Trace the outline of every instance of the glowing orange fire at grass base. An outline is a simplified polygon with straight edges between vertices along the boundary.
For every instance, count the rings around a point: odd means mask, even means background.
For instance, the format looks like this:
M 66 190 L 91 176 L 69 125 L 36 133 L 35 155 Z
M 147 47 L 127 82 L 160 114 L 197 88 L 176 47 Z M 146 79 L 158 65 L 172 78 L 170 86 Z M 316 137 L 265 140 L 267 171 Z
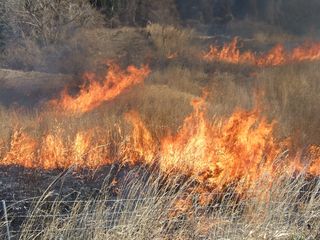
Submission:
M 274 66 L 304 61 L 309 61 L 320 60 L 320 43 L 306 43 L 293 49 L 290 51 L 286 51 L 284 46 L 281 44 L 279 44 L 274 47 L 268 52 L 264 54 L 258 54 L 252 51 L 247 51 L 241 52 L 239 48 L 239 38 L 234 38 L 231 42 L 225 44 L 221 47 L 211 45 L 210 49 L 207 53 L 203 53 L 202 58 L 206 61 L 221 61 L 229 63 L 237 64 L 241 64 L 254 65 L 261 67 L 268 66 Z

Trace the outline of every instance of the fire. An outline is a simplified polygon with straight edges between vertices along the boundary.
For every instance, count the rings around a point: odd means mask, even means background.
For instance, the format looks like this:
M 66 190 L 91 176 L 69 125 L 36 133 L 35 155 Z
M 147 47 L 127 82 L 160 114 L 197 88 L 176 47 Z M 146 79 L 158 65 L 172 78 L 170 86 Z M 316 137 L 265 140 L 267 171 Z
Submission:
M 126 114 L 126 119 L 133 125 L 132 140 L 132 144 L 125 150 L 127 154 L 127 159 L 132 163 L 143 160 L 142 161 L 148 164 L 152 164 L 152 161 L 154 161 L 157 149 L 157 145 L 150 132 L 144 124 L 141 119 L 137 112 L 132 111 Z
M 239 48 L 239 38 L 234 38 L 230 43 L 226 43 L 221 48 L 217 46 L 211 45 L 208 52 L 203 54 L 202 58 L 207 61 L 222 61 L 235 64 L 245 64 L 254 65 L 262 67 L 267 66 L 274 66 L 286 64 L 296 62 L 303 61 L 307 61 L 320 60 L 320 43 L 306 43 L 293 49 L 292 51 L 288 52 L 283 45 L 279 44 L 274 47 L 268 52 L 264 54 L 258 54 L 252 51 L 247 51 L 241 52 Z
M 204 187 L 208 189 L 220 189 L 234 183 L 239 183 L 237 190 L 240 192 L 255 186 L 261 178 L 265 179 L 263 184 L 270 185 L 274 179 L 282 174 L 292 174 L 296 171 L 300 171 L 304 170 L 303 165 L 295 156 L 288 159 L 284 153 L 289 147 L 289 143 L 288 139 L 280 141 L 275 138 L 273 133 L 275 122 L 270 123 L 262 116 L 257 108 L 250 111 L 238 110 L 233 113 L 231 117 L 217 124 L 206 117 L 206 104 L 204 98 L 192 100 L 194 111 L 184 120 L 183 124 L 177 133 L 173 135 L 169 135 L 161 139 L 159 152 L 155 153 L 155 147 L 151 147 L 154 140 L 150 139 L 150 133 L 144 126 L 139 117 L 135 114 L 129 119 L 133 126 L 133 138 L 139 152 L 148 159 L 156 159 L 157 163 L 162 171 L 171 174 L 178 173 L 187 175 L 193 178 Z M 312 162 L 307 172 L 313 175 L 319 175 L 319 164 L 320 148 L 316 146 L 310 148 Z
M 31 168 L 35 166 L 36 162 L 36 157 L 37 141 L 22 131 L 22 129 L 18 129 L 13 132 L 10 143 L 10 148 L 8 152 L 7 152 L 1 162 L 2 165 L 18 165 L 23 166 L 27 168 Z
M 164 173 L 169 175 L 182 174 L 195 180 L 199 185 L 199 189 L 209 191 L 218 190 L 235 183 L 237 192 L 242 192 L 253 187 L 263 178 L 263 186 L 269 186 L 273 180 L 283 174 L 289 174 L 306 169 L 310 175 L 319 175 L 320 147 L 316 146 L 310 147 L 309 152 L 310 165 L 305 167 L 297 156 L 289 157 L 282 153 L 289 148 L 288 140 L 280 141 L 275 138 L 273 133 L 275 122 L 268 122 L 266 118 L 262 117 L 257 107 L 251 111 L 237 110 L 228 118 L 219 122 L 209 119 L 206 113 L 206 101 L 204 97 L 192 100 L 193 112 L 186 117 L 182 125 L 175 134 L 168 134 L 157 140 L 148 129 L 137 112 L 132 111 L 126 114 L 126 120 L 132 124 L 132 135 L 126 139 L 122 147 L 117 148 L 117 154 L 111 154 L 110 143 L 103 129 L 92 129 L 77 132 L 71 136 L 66 136 L 62 129 L 58 128 L 53 132 L 46 133 L 42 136 L 36 138 L 19 129 L 12 133 L 9 145 L 2 154 L 1 165 L 17 165 L 29 168 L 40 168 L 48 170 L 57 169 L 63 169 L 72 167 L 78 168 L 94 169 L 117 162 L 133 166 L 137 164 L 155 165 Z
M 56 133 L 49 133 L 38 139 L 32 137 L 20 129 L 18 129 L 12 133 L 9 149 L 4 155 L 3 159 L 1 159 L 1 165 L 16 165 L 28 168 L 40 168 L 45 170 L 66 169 L 71 167 L 95 169 L 104 165 L 110 164 L 109 153 L 105 146 L 107 145 L 96 145 L 93 141 L 93 131 L 86 131 L 78 132 L 74 138 L 75 139 L 67 140 L 63 138 L 61 130 Z
M 60 99 L 55 100 L 51 101 L 51 104 L 65 111 L 73 113 L 84 113 L 92 110 L 99 106 L 104 102 L 112 100 L 119 95 L 125 90 L 133 86 L 143 82 L 150 72 L 149 66 L 143 66 L 140 69 L 133 66 L 129 66 L 126 71 L 122 70 L 119 66 L 111 62 L 108 62 L 108 71 L 102 83 L 97 80 L 99 78 L 93 73 L 85 73 L 83 78 L 87 81 L 80 87 L 80 90 L 77 96 L 73 96 L 69 95 L 68 91 L 64 90 L 61 94 Z
M 42 142 L 41 141 L 40 154 L 41 164 L 44 169 L 56 169 L 63 168 L 66 166 L 70 165 L 70 162 L 68 162 L 66 148 L 62 138 L 61 134 L 56 135 L 54 134 L 46 134 L 48 135 L 44 136 Z
M 259 111 L 255 109 L 249 112 L 240 110 L 237 111 L 228 119 L 219 124 L 215 124 L 207 119 L 206 114 L 205 99 L 202 98 L 191 101 L 195 111 L 183 121 L 184 122 L 177 134 L 164 137 L 161 141 L 158 163 L 161 170 L 168 173 L 178 172 L 191 176 L 201 183 L 211 188 L 220 188 L 237 181 L 242 182 L 242 187 L 248 188 L 253 185 L 264 175 L 268 175 L 270 180 L 275 176 L 276 170 L 275 160 L 284 150 L 285 142 L 277 142 L 273 136 L 273 129 L 274 123 L 268 123 L 267 120 L 259 116 Z M 144 127 L 141 122 L 131 121 L 134 127 L 133 134 L 133 138 L 141 139 L 140 146 L 146 146 L 150 149 L 148 137 L 135 136 L 143 132 L 138 130 Z
M 314 175 L 320 175 L 320 146 L 311 146 L 309 149 L 310 159 L 313 159 L 309 168 L 310 173 Z

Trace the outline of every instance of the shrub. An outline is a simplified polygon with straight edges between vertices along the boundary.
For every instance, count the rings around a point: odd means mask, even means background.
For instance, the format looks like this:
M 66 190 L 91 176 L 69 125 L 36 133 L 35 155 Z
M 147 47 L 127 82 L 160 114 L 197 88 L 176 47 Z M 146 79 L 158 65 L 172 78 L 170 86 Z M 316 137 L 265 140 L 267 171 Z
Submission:
M 103 18 L 101 14 L 93 8 L 91 4 L 86 0 L 73 1 L 71 0 L 17 0 L 9 0 L 0 4 L 0 12 L 4 14 L 0 17 L 0 22 L 2 22 L 4 46 L 4 50 L 1 58 L 1 65 L 7 67 L 15 69 L 32 70 L 55 72 L 60 72 L 62 67 L 63 72 L 72 72 L 74 68 L 78 68 L 79 61 L 70 61 L 70 55 L 77 55 L 79 60 L 79 54 L 84 52 L 84 48 L 72 40 L 77 33 L 85 29 L 102 26 Z M 65 65 L 66 61 L 71 62 L 71 71 L 60 65 Z M 61 59 L 67 59 L 62 62 Z
M 10 30 L 12 35 L 19 38 L 29 39 L 33 40 L 42 45 L 47 45 L 64 40 L 68 34 L 79 28 L 87 26 L 88 27 L 101 23 L 101 17 L 91 6 L 86 0 L 73 1 L 71 0 L 25 0 L 9 0 L 1 4 L 2 20 Z

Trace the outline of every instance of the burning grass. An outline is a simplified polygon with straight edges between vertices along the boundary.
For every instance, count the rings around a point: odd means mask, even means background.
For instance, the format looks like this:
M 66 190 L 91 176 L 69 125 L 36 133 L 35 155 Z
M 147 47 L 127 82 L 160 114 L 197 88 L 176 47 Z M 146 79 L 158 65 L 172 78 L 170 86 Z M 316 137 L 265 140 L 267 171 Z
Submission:
M 1 165 L 18 165 L 28 168 L 40 168 L 50 170 L 68 168 L 74 166 L 79 169 L 87 168 L 94 169 L 114 163 L 123 163 L 133 165 L 140 163 L 147 165 L 156 165 L 165 173 L 171 175 L 177 173 L 186 175 L 199 182 L 204 188 L 213 189 L 220 189 L 236 182 L 241 182 L 241 188 L 237 191 L 242 192 L 251 188 L 264 175 L 269 175 L 269 181 L 264 183 L 266 188 L 277 178 L 284 174 L 292 175 L 297 171 L 305 170 L 310 174 L 318 175 L 317 169 L 318 159 L 317 151 L 312 151 L 311 157 L 306 165 L 300 161 L 300 155 L 288 156 L 282 153 L 290 149 L 289 141 L 279 141 L 273 135 L 274 123 L 270 123 L 260 115 L 258 108 L 251 111 L 237 110 L 227 119 L 220 121 L 207 119 L 204 98 L 192 100 L 194 111 L 186 118 L 176 134 L 169 133 L 158 139 L 154 137 L 137 112 L 128 112 L 125 119 L 133 125 L 133 131 L 124 135 L 121 142 L 114 143 L 113 139 L 109 138 L 111 129 L 106 129 L 103 125 L 86 130 L 80 130 L 75 132 L 72 137 L 64 136 L 64 129 L 58 126 L 51 130 L 46 132 L 38 138 L 34 138 L 21 129 L 14 129 L 10 137 L 10 141 L 1 161 Z M 117 129 L 119 136 L 124 132 L 120 125 Z
M 240 52 L 238 38 L 234 38 L 231 42 L 226 44 L 221 48 L 211 45 L 209 51 L 203 55 L 203 59 L 207 61 L 223 61 L 236 64 L 250 64 L 262 67 L 269 66 L 274 66 L 286 64 L 303 61 L 311 61 L 320 59 L 320 43 L 306 43 L 293 49 L 289 52 L 287 52 L 282 44 L 279 44 L 272 48 L 268 53 L 262 54 L 257 54 L 251 51 Z
M 0 163 L 2 167 L 18 166 L 30 169 L 51 172 L 57 170 L 72 169 L 81 179 L 81 172 L 87 170 L 91 173 L 98 172 L 105 167 L 116 165 L 134 171 L 111 181 L 98 192 L 102 195 L 84 204 L 80 202 L 67 206 L 68 216 L 60 216 L 62 199 L 48 198 L 57 202 L 48 207 L 44 196 L 25 220 L 20 234 L 22 239 L 34 238 L 37 233 L 43 239 L 51 239 L 55 237 L 82 239 L 95 238 L 142 239 L 154 236 L 163 239 L 211 239 L 228 236 L 232 238 L 278 238 L 303 237 L 308 234 L 317 237 L 318 231 L 319 188 L 318 183 L 320 155 L 318 137 L 314 135 L 311 141 L 296 143 L 292 122 L 304 123 L 301 130 L 310 137 L 313 128 L 318 128 L 317 115 L 297 116 L 288 113 L 295 107 L 306 108 L 295 102 L 301 99 L 308 105 L 312 105 L 310 112 L 317 112 L 317 63 L 299 63 L 307 68 L 298 69 L 294 62 L 319 59 L 312 48 L 297 48 L 290 53 L 282 51 L 259 56 L 252 52 L 241 55 L 235 40 L 216 51 L 219 61 L 233 64 L 201 62 L 193 53 L 180 51 L 176 57 L 168 57 L 170 47 L 157 45 L 166 64 L 151 60 L 152 71 L 146 66 L 139 67 L 130 66 L 125 70 L 114 64 L 110 64 L 106 75 L 100 79 L 98 75 L 86 74 L 87 82 L 79 87 L 78 94 L 73 95 L 64 90 L 61 97 L 41 106 L 39 110 L 32 112 L 21 109 L 1 109 L 1 122 Z M 164 28 L 162 37 L 166 39 L 166 34 L 180 34 L 182 40 L 189 44 L 190 36 L 171 28 Z M 134 199 L 134 203 L 116 202 L 111 205 L 101 204 L 101 201 L 123 199 Z M 179 57 L 179 53 L 198 60 L 191 68 L 190 63 Z M 240 72 L 236 65 L 243 63 L 253 65 Z M 259 89 L 260 98 L 257 104 L 252 91 Z M 143 174 L 135 175 L 134 170 L 142 165 Z M 315 70 L 307 78 L 302 77 L 309 68 Z M 204 86 L 209 96 L 199 97 Z M 117 189 L 112 196 L 108 195 L 111 185 Z M 151 29 L 155 35 L 160 29 Z M 154 35 L 154 42 L 160 36 Z M 167 44 L 176 44 L 168 40 Z M 307 229 L 298 232 L 298 228 Z M 286 65 L 270 68 L 275 65 Z
M 113 99 L 120 94 L 125 90 L 133 86 L 143 82 L 150 72 L 149 67 L 144 66 L 140 69 L 130 65 L 127 69 L 127 72 L 121 70 L 119 66 L 115 64 L 108 63 L 108 71 L 105 78 L 101 84 L 97 81 L 97 76 L 93 73 L 86 73 L 85 76 L 86 82 L 80 88 L 78 95 L 74 97 L 69 95 L 66 89 L 61 95 L 61 98 L 58 100 L 54 100 L 49 103 L 56 107 L 61 108 L 62 110 L 73 113 L 82 113 L 87 112 L 96 108 L 104 102 L 109 101 Z

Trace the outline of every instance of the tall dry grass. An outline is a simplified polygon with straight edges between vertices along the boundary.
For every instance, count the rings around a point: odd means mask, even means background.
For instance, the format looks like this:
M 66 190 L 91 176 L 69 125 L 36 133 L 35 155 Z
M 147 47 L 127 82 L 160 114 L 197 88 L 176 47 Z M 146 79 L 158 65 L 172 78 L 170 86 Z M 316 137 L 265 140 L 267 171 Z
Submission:
M 172 26 L 156 24 L 150 24 L 145 29 L 151 40 L 151 42 L 154 47 L 154 53 L 153 57 L 157 59 L 163 59 L 167 60 L 168 58 L 185 57 L 183 58 L 190 57 L 188 58 L 195 56 L 200 51 L 196 44 L 194 44 L 195 34 L 194 30 L 190 29 L 185 29 Z M 195 60 L 195 58 L 192 59 Z
M 131 128 L 123 120 L 124 113 L 136 109 L 154 136 L 160 138 L 169 130 L 176 131 L 184 119 L 192 110 L 189 103 L 193 98 L 201 95 L 204 88 L 209 92 L 208 103 L 209 115 L 218 118 L 227 117 L 238 107 L 250 109 L 258 102 L 261 106 L 262 114 L 278 122 L 278 138 L 292 136 L 299 148 L 304 148 L 308 144 L 320 144 L 319 121 L 319 63 L 304 63 L 265 69 L 221 63 L 206 63 L 199 61 L 196 57 L 200 52 L 198 43 L 194 43 L 194 32 L 170 26 L 152 24 L 142 31 L 129 28 L 106 31 L 102 29 L 87 30 L 69 39 L 70 46 L 74 46 L 75 50 L 67 51 L 68 61 L 59 63 L 64 72 L 70 70 L 69 66 L 74 66 L 76 72 L 83 68 L 83 64 L 91 67 L 93 59 L 102 60 L 105 56 L 118 57 L 124 65 L 133 62 L 139 64 L 148 58 L 147 53 L 151 51 L 153 72 L 143 85 L 130 89 L 113 101 L 107 103 L 92 112 L 79 116 L 64 116 L 44 107 L 28 110 L 17 108 L 0 107 L 0 137 L 1 157 L 10 147 L 10 141 L 16 128 L 29 134 L 39 142 L 44 135 L 62 129 L 64 141 L 70 146 L 78 131 L 79 132 L 99 127 L 99 134 L 104 136 L 104 140 L 112 142 L 113 151 L 116 156 L 117 149 L 128 137 Z M 298 239 L 319 238 L 319 183 L 301 174 L 292 179 L 288 178 L 279 179 L 266 193 L 257 185 L 250 197 L 243 196 L 239 198 L 233 191 L 220 192 L 207 206 L 199 205 L 197 193 L 189 193 L 193 200 L 187 209 L 176 208 L 179 200 L 184 199 L 187 187 L 195 183 L 191 180 L 184 182 L 179 174 L 165 181 L 161 173 L 144 170 L 137 178 L 134 170 L 123 178 L 116 198 L 108 192 L 111 186 L 107 184 L 99 196 L 70 205 L 68 212 L 62 198 L 49 205 L 46 201 L 53 198 L 46 193 L 34 206 L 23 224 L 22 231 L 17 233 L 20 239 L 202 239 Z M 31 55 L 26 56 L 37 62 L 42 62 Z M 177 58 L 167 59 L 170 54 L 177 54 Z M 255 91 L 260 93 L 260 102 L 256 99 Z M 17 56 L 23 56 L 25 52 L 18 52 Z M 110 204 L 101 204 L 108 200 L 112 200 Z M 82 59 L 87 56 L 86 62 Z
M 319 130 L 320 122 L 320 118 L 318 113 L 320 109 L 319 103 L 320 97 L 319 93 L 320 89 L 319 78 L 320 80 L 319 62 L 314 63 L 303 63 L 280 67 L 278 68 L 272 68 L 262 71 L 257 78 L 257 88 L 260 88 L 265 94 L 264 98 L 266 111 L 270 117 L 279 121 L 279 127 L 283 136 L 289 135 L 293 136 L 294 140 L 298 145 L 306 146 L 310 144 L 320 144 L 320 134 Z
M 85 201 L 80 198 L 68 203 L 62 198 L 54 200 L 50 194 L 50 189 L 34 204 L 23 224 L 21 231 L 16 235 L 18 239 L 137 239 L 292 239 L 317 239 L 320 235 L 320 216 L 319 207 L 320 197 L 319 192 L 320 186 L 318 181 L 311 182 L 302 174 L 293 179 L 284 177 L 276 182 L 268 189 L 261 189 L 258 182 L 256 188 L 251 189 L 247 196 L 240 196 L 233 192 L 207 192 L 212 201 L 203 206 L 198 200 L 199 194 L 185 191 L 193 184 L 192 180 L 182 181 L 182 177 L 178 175 L 166 180 L 159 172 L 155 171 L 150 174 L 143 169 L 137 168 L 128 173 L 117 190 L 118 194 L 116 197 L 108 195 L 111 185 L 105 184 L 104 189 L 98 197 Z M 112 179 L 113 175 L 107 175 L 106 179 Z M 182 205 L 177 204 L 181 201 Z M 191 201 L 182 201 L 187 199 Z
M 183 120 L 192 110 L 189 103 L 194 98 L 202 95 L 203 88 L 209 93 L 208 100 L 209 116 L 213 116 L 218 118 L 227 117 L 237 108 L 251 109 L 259 104 L 262 114 L 278 122 L 277 128 L 278 138 L 291 137 L 299 148 L 320 143 L 320 133 L 318 132 L 320 123 L 319 112 L 319 62 L 297 64 L 263 69 L 251 69 L 239 72 L 232 66 L 215 64 L 209 65 L 197 65 L 190 67 L 178 61 L 171 63 L 164 67 L 155 67 L 144 85 L 138 86 L 126 92 L 113 101 L 106 103 L 92 112 L 80 116 L 72 117 L 59 116 L 42 107 L 32 110 L 21 109 L 20 107 L 2 108 L 0 113 L 2 138 L 6 141 L 13 129 L 19 127 L 36 136 L 41 136 L 58 126 L 65 130 L 67 135 L 92 128 L 97 127 L 111 128 L 115 123 L 125 125 L 122 119 L 125 113 L 134 110 L 138 111 L 153 133 L 160 136 L 164 134 L 165 129 L 176 130 L 181 124 Z

